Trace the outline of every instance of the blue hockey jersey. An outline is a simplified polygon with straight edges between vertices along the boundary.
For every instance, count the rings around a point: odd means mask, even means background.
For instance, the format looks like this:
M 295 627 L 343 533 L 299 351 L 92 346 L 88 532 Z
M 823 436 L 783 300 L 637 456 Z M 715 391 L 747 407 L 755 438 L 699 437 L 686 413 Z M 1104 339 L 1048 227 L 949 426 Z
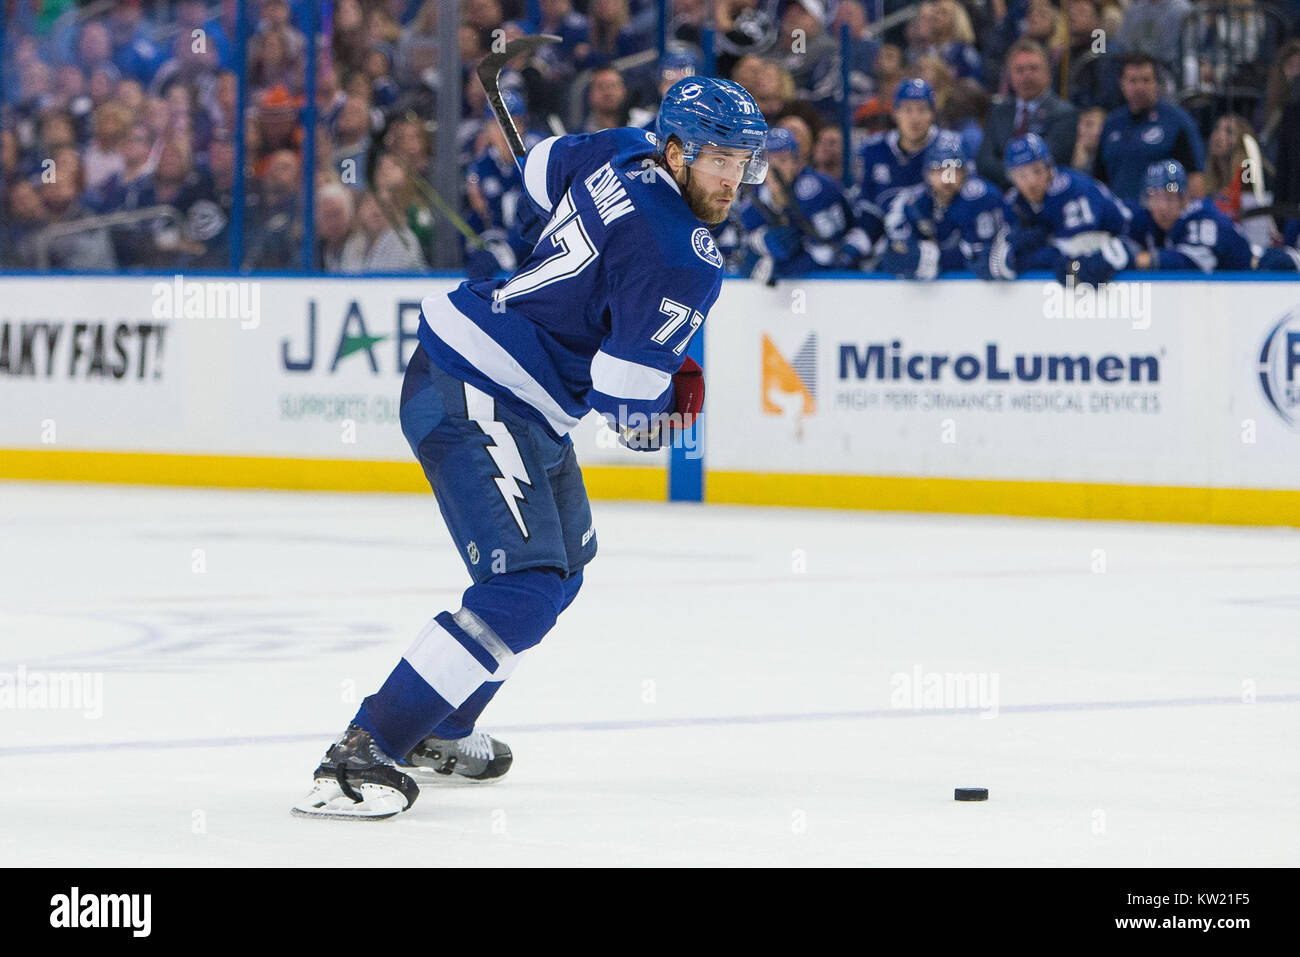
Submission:
M 872 136 L 865 142 L 858 155 L 858 170 L 856 178 L 856 212 L 873 244 L 884 234 L 884 214 L 895 195 L 902 189 L 922 183 L 924 178 L 924 153 L 940 131 L 932 126 L 929 135 L 917 151 L 908 153 L 901 147 L 897 130 Z
M 738 218 L 749 254 L 739 267 L 742 274 L 748 274 L 757 258 L 767 255 L 774 259 L 774 274 L 778 276 L 804 275 L 824 269 L 852 269 L 871 249 L 871 243 L 857 222 L 852 204 L 834 179 L 810 167 L 804 167 L 791 182 L 795 210 L 779 210 L 767 183 L 759 185 L 738 209 Z M 783 214 L 790 224 L 783 228 L 777 221 Z M 789 234 L 786 241 L 776 234 Z M 728 239 L 722 239 L 722 245 L 729 245 Z
M 1004 199 L 995 187 L 982 178 L 970 175 L 948 207 L 937 207 L 932 193 L 924 183 L 897 193 L 885 217 L 886 232 L 891 245 L 901 243 L 909 245 L 928 241 L 936 244 L 937 256 L 922 254 L 916 257 L 917 267 L 913 273 L 913 278 L 930 279 L 942 273 L 969 269 L 1004 225 Z
M 1051 268 L 1058 252 L 1074 257 L 1098 251 L 1110 238 L 1125 235 L 1132 213 L 1105 186 L 1085 174 L 1066 168 L 1058 168 L 1040 205 L 1031 204 L 1014 188 L 1008 191 L 1006 219 L 1013 232 L 1018 228 L 1040 228 L 1046 232 L 1048 244 L 1032 255 L 1017 262 L 1017 269 L 1021 272 L 1031 269 Z
M 449 294 L 430 296 L 423 301 L 419 340 L 436 365 L 549 427 L 558 436 L 570 431 L 592 407 L 624 427 L 637 427 L 648 417 L 672 409 L 672 376 L 680 368 L 687 345 L 719 295 L 723 262 L 708 226 L 695 217 L 671 176 L 653 162 L 655 136 L 629 127 L 545 139 L 526 154 L 523 173 L 525 194 L 547 221 L 536 246 L 510 278 L 469 280 Z
M 1129 237 L 1151 253 L 1153 270 L 1198 270 L 1208 273 L 1218 270 L 1251 270 L 1254 253 L 1249 242 L 1233 222 L 1210 201 L 1193 199 L 1167 233 L 1156 225 L 1147 209 L 1143 208 L 1135 212 L 1129 231 Z

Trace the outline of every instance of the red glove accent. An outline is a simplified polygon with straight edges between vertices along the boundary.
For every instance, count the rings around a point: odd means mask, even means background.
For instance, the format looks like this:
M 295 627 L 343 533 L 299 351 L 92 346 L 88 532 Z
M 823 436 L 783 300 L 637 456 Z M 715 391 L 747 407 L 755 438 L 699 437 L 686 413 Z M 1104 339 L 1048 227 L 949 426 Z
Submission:
M 691 427 L 702 408 L 705 390 L 702 369 L 695 360 L 687 355 L 678 371 L 673 377 L 675 397 L 674 413 L 680 415 L 682 429 Z

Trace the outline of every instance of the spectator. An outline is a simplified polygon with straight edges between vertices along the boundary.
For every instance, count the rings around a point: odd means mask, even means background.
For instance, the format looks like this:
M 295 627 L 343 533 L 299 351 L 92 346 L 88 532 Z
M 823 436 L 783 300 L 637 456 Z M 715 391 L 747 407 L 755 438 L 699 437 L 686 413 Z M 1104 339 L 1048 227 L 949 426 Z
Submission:
M 1247 174 L 1247 154 L 1244 144 L 1244 136 L 1253 135 L 1253 130 L 1245 118 L 1235 114 L 1226 114 L 1217 120 L 1208 142 L 1208 152 L 1203 184 L 1206 195 L 1219 210 L 1235 222 L 1239 220 L 1242 209 L 1243 192 L 1250 192 L 1250 179 L 1257 171 Z
M 365 189 L 369 177 L 368 162 L 371 145 L 371 127 L 370 114 L 365 101 L 355 96 L 348 96 L 338 114 L 334 128 L 334 140 L 337 145 L 333 152 L 332 165 L 345 185 L 355 190 Z
M 257 189 L 251 191 L 248 199 L 249 213 L 246 234 L 247 249 L 243 269 L 292 269 L 301 267 L 301 162 L 297 152 L 282 148 L 271 154 L 266 165 L 266 173 L 257 180 Z
M 381 152 L 376 159 L 373 191 L 387 218 L 392 221 L 404 223 L 420 247 L 423 260 L 427 262 L 433 248 L 434 232 L 434 218 L 427 205 L 421 202 L 412 178 L 393 153 Z
M 253 166 L 253 174 L 257 177 L 264 177 L 272 154 L 284 150 L 299 152 L 303 141 L 303 130 L 299 121 L 301 98 L 293 97 L 284 86 L 274 86 L 260 95 L 254 114 L 258 131 L 256 135 L 258 142 L 256 148 L 250 145 L 247 151 Z M 364 180 L 364 167 L 361 171 Z
M 746 55 L 736 60 L 732 75 L 733 80 L 753 96 L 761 81 L 766 61 L 760 57 L 752 55 Z
M 560 36 L 561 42 L 549 48 L 557 59 L 572 68 L 576 56 L 575 50 L 578 45 L 586 42 L 589 35 L 589 23 L 588 18 L 573 10 L 571 0 L 539 0 L 539 9 L 540 15 L 537 21 L 525 27 L 527 33 L 544 33 Z
M 648 38 L 630 29 L 631 18 L 626 0 L 591 0 L 590 6 L 587 38 L 575 47 L 575 58 L 577 69 L 584 70 L 607 64 L 616 58 L 626 56 L 636 51 Z
M 139 0 L 120 0 L 112 6 L 106 21 L 112 50 L 112 60 L 123 76 L 135 80 L 143 86 L 149 85 L 165 58 L 165 53 L 149 38 L 149 31 L 143 20 L 142 5 Z
M 114 66 L 113 49 L 108 28 L 102 21 L 90 20 L 83 25 L 77 46 L 76 66 L 87 73 L 108 66 Z
M 317 268 L 329 273 L 343 272 L 343 249 L 353 227 L 354 192 L 337 182 L 320 187 L 316 192 Z
M 1156 60 L 1143 52 L 1124 56 L 1120 88 L 1127 104 L 1110 113 L 1103 128 L 1096 164 L 1096 176 L 1122 199 L 1136 201 L 1140 194 L 1147 170 L 1152 163 L 1165 159 L 1176 159 L 1187 170 L 1192 196 L 1203 196 L 1204 145 L 1193 121 L 1183 109 L 1159 99 Z
M 867 28 L 866 13 L 860 0 L 842 0 L 835 7 L 835 11 L 831 24 L 831 38 L 838 43 L 842 24 L 849 26 L 849 102 L 851 111 L 855 111 L 873 95 L 878 92 L 874 74 L 874 66 L 882 45 Z
M 228 218 L 217 201 L 210 172 L 194 166 L 191 152 L 183 139 L 173 137 L 163 144 L 156 169 L 140 185 L 137 202 L 141 208 L 164 206 L 173 208 L 182 220 L 179 229 L 163 221 L 146 223 L 131 231 L 131 255 L 122 257 L 122 266 L 162 267 L 171 264 L 179 267 L 216 268 L 226 265 L 228 242 L 220 242 L 226 235 Z M 120 256 L 123 248 L 119 243 Z
M 249 82 L 255 88 L 264 88 L 281 85 L 295 95 L 303 91 L 305 79 L 305 65 L 292 51 L 289 32 L 282 29 L 273 29 L 260 34 L 254 43 L 250 43 L 249 70 Z
M 1080 110 L 1097 107 L 1113 110 L 1122 102 L 1119 86 L 1119 68 L 1122 45 L 1116 40 L 1111 40 L 1103 31 L 1101 0 L 1067 0 L 1066 10 L 1069 33 L 1069 59 L 1071 68 L 1068 80 L 1068 99 Z
M 146 97 L 143 88 L 139 82 L 131 79 L 124 78 L 115 85 L 113 99 L 130 111 L 133 117 L 139 118 L 146 102 Z
M 1095 177 L 1095 166 L 1101 133 L 1106 117 L 1106 111 L 1099 105 L 1082 110 L 1079 115 L 1078 130 L 1074 152 L 1070 165 L 1076 171 Z
M 789 103 L 794 100 L 796 94 L 794 81 L 789 72 L 780 64 L 770 61 L 763 61 L 758 69 L 756 86 L 749 91 L 765 118 L 773 119 L 781 115 Z
M 98 227 L 62 234 L 50 240 L 47 247 L 49 266 L 54 269 L 78 271 L 104 271 L 116 268 L 117 263 L 106 230 Z M 56 160 L 54 176 L 42 180 L 40 191 L 41 204 L 49 212 L 48 226 L 72 224 L 92 213 L 78 199 L 81 193 L 81 168 L 75 161 L 60 165 Z
M 1032 40 L 1021 40 L 1014 43 L 1007 54 L 1006 67 L 1013 95 L 998 99 L 990 109 L 977 161 L 978 174 L 1003 190 L 1009 185 L 1004 168 L 1004 151 L 1011 138 L 1034 133 L 1043 139 L 1057 164 L 1067 166 L 1073 157 L 1078 121 L 1076 109 L 1051 91 L 1048 57 L 1041 45 Z
M 1028 0 L 1023 30 L 1020 39 L 1033 41 L 1043 48 L 1048 61 L 1049 74 L 1052 78 L 1058 75 L 1063 53 L 1069 42 L 1068 28 L 1058 9 L 1052 4 L 1051 0 Z M 1010 89 L 1008 79 L 1004 89 Z
M 1253 255 L 1250 243 L 1229 218 L 1210 201 L 1190 198 L 1188 190 L 1188 177 L 1181 164 L 1171 159 L 1152 164 L 1145 175 L 1142 193 L 1142 207 L 1134 214 L 1129 233 L 1140 249 L 1132 258 L 1132 266 L 1139 269 L 1212 272 L 1219 270 L 1250 270 L 1253 265 Z
M 1261 117 L 1260 143 L 1263 148 L 1270 153 L 1274 153 L 1282 116 L 1289 105 L 1300 98 L 1300 39 L 1291 39 L 1283 45 L 1273 65 L 1269 71 Z
M 924 52 L 938 56 L 945 62 L 956 78 L 978 78 L 982 76 L 983 68 L 982 58 L 975 46 L 975 37 L 969 15 L 963 7 L 954 0 L 928 0 L 920 5 L 924 9 L 928 9 L 930 21 L 928 28 L 929 44 Z M 926 14 L 918 12 L 918 19 Z
M 963 79 L 954 84 L 943 112 L 939 119 L 943 126 L 959 134 L 963 142 L 967 158 L 973 161 L 979 155 L 984 135 L 984 130 L 991 107 L 991 99 L 986 90 L 974 79 Z
M 125 107 L 115 103 L 108 103 L 95 110 L 92 138 L 84 153 L 85 185 L 86 190 L 94 190 L 115 174 L 121 173 L 125 166 L 121 150 L 122 142 L 130 128 L 131 114 Z
M 421 84 L 434 89 L 438 85 L 437 62 L 438 41 L 437 34 L 438 0 L 424 0 L 413 20 L 403 28 L 397 44 L 396 54 L 395 81 L 404 88 L 411 88 Z
M 16 268 L 35 269 L 38 264 L 35 238 L 37 233 L 50 219 L 35 184 L 25 179 L 16 179 L 7 185 L 5 192 L 5 212 L 0 235 L 4 235 L 4 242 L 0 244 L 3 265 Z
M 817 136 L 813 149 L 813 167 L 819 172 L 838 182 L 842 182 L 844 177 L 843 140 L 842 131 L 838 125 L 828 124 L 821 129 Z
M 1146 54 L 1152 61 L 1153 69 L 1158 65 L 1171 72 L 1176 72 L 1180 56 L 1181 37 L 1184 25 L 1193 8 L 1189 0 L 1132 0 L 1125 15 L 1118 39 L 1126 52 Z
M 428 268 L 415 237 L 405 225 L 390 223 L 375 195 L 367 191 L 361 196 L 356 215 L 357 227 L 346 241 L 340 259 L 340 269 L 344 272 L 378 272 L 395 273 L 426 272 Z
M 156 162 L 154 151 L 155 138 L 150 126 L 138 122 L 129 129 L 119 144 L 119 148 L 122 159 L 122 168 L 108 177 L 95 188 L 89 190 L 83 200 L 87 207 L 98 213 L 137 208 L 139 190 L 147 176 L 152 173 Z
M 592 73 L 590 86 L 588 90 L 588 103 L 589 109 L 582 128 L 584 132 L 592 132 L 626 125 L 628 117 L 627 92 L 621 74 L 615 69 L 603 66 Z
M 659 103 L 670 88 L 681 79 L 698 74 L 702 66 L 699 58 L 691 49 L 679 48 L 665 52 L 659 63 L 658 80 L 653 101 L 644 107 L 633 108 L 629 114 L 629 125 L 653 131 L 656 123 Z
M 95 70 L 90 73 L 86 89 L 93 109 L 98 107 L 114 99 L 122 82 L 119 71 L 113 66 L 109 65 Z M 135 88 L 139 89 L 139 85 L 135 84 Z
M 829 117 L 834 107 L 839 81 L 839 50 L 837 42 L 827 35 L 825 28 L 826 16 L 823 0 L 791 0 L 782 14 L 780 23 L 779 62 L 789 74 L 794 84 L 795 96 L 808 101 L 820 112 Z

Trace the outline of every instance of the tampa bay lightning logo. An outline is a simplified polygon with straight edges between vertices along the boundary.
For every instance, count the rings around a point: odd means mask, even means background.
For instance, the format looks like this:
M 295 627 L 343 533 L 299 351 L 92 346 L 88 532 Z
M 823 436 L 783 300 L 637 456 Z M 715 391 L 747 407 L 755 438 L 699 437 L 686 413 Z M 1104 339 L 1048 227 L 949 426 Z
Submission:
M 702 85 L 696 83 L 690 83 L 682 88 L 679 94 L 682 100 L 690 100 L 699 96 L 703 91 Z
M 1259 380 L 1266 400 L 1282 419 L 1293 427 L 1297 425 L 1297 413 L 1300 408 L 1300 384 L 1296 377 L 1300 367 L 1300 312 L 1294 311 L 1287 314 L 1273 326 L 1266 337 L 1259 356 Z
M 707 228 L 699 227 L 692 234 L 692 245 L 695 252 L 702 260 L 718 268 L 723 266 L 723 258 L 715 243 L 713 236 Z

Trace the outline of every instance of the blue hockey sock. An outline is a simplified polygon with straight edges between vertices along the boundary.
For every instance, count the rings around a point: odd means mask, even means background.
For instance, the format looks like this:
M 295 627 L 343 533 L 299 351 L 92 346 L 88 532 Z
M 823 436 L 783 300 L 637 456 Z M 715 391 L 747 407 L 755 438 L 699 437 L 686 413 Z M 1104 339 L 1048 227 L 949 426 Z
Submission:
M 495 681 L 484 684 L 467 699 L 464 704 L 436 726 L 429 733 L 437 737 L 450 740 L 467 736 L 472 732 L 479 716 L 501 687 L 502 682 Z M 561 613 L 573 602 L 582 584 L 582 569 L 563 581 L 563 596 L 560 609 Z M 467 603 L 473 602 L 480 611 L 486 610 L 477 595 L 471 596 L 468 591 L 465 599 Z
M 432 729 L 454 731 L 448 737 L 464 736 L 505 678 L 513 671 L 518 653 L 537 644 L 553 625 L 560 611 L 571 601 L 581 583 L 580 576 L 572 576 L 570 586 L 555 569 L 542 568 L 500 575 L 467 589 L 460 612 L 442 612 L 425 627 L 379 691 L 365 699 L 354 721 L 370 732 L 380 747 L 389 755 L 400 760 Z M 447 719 L 461 708 L 458 718 L 444 728 Z

